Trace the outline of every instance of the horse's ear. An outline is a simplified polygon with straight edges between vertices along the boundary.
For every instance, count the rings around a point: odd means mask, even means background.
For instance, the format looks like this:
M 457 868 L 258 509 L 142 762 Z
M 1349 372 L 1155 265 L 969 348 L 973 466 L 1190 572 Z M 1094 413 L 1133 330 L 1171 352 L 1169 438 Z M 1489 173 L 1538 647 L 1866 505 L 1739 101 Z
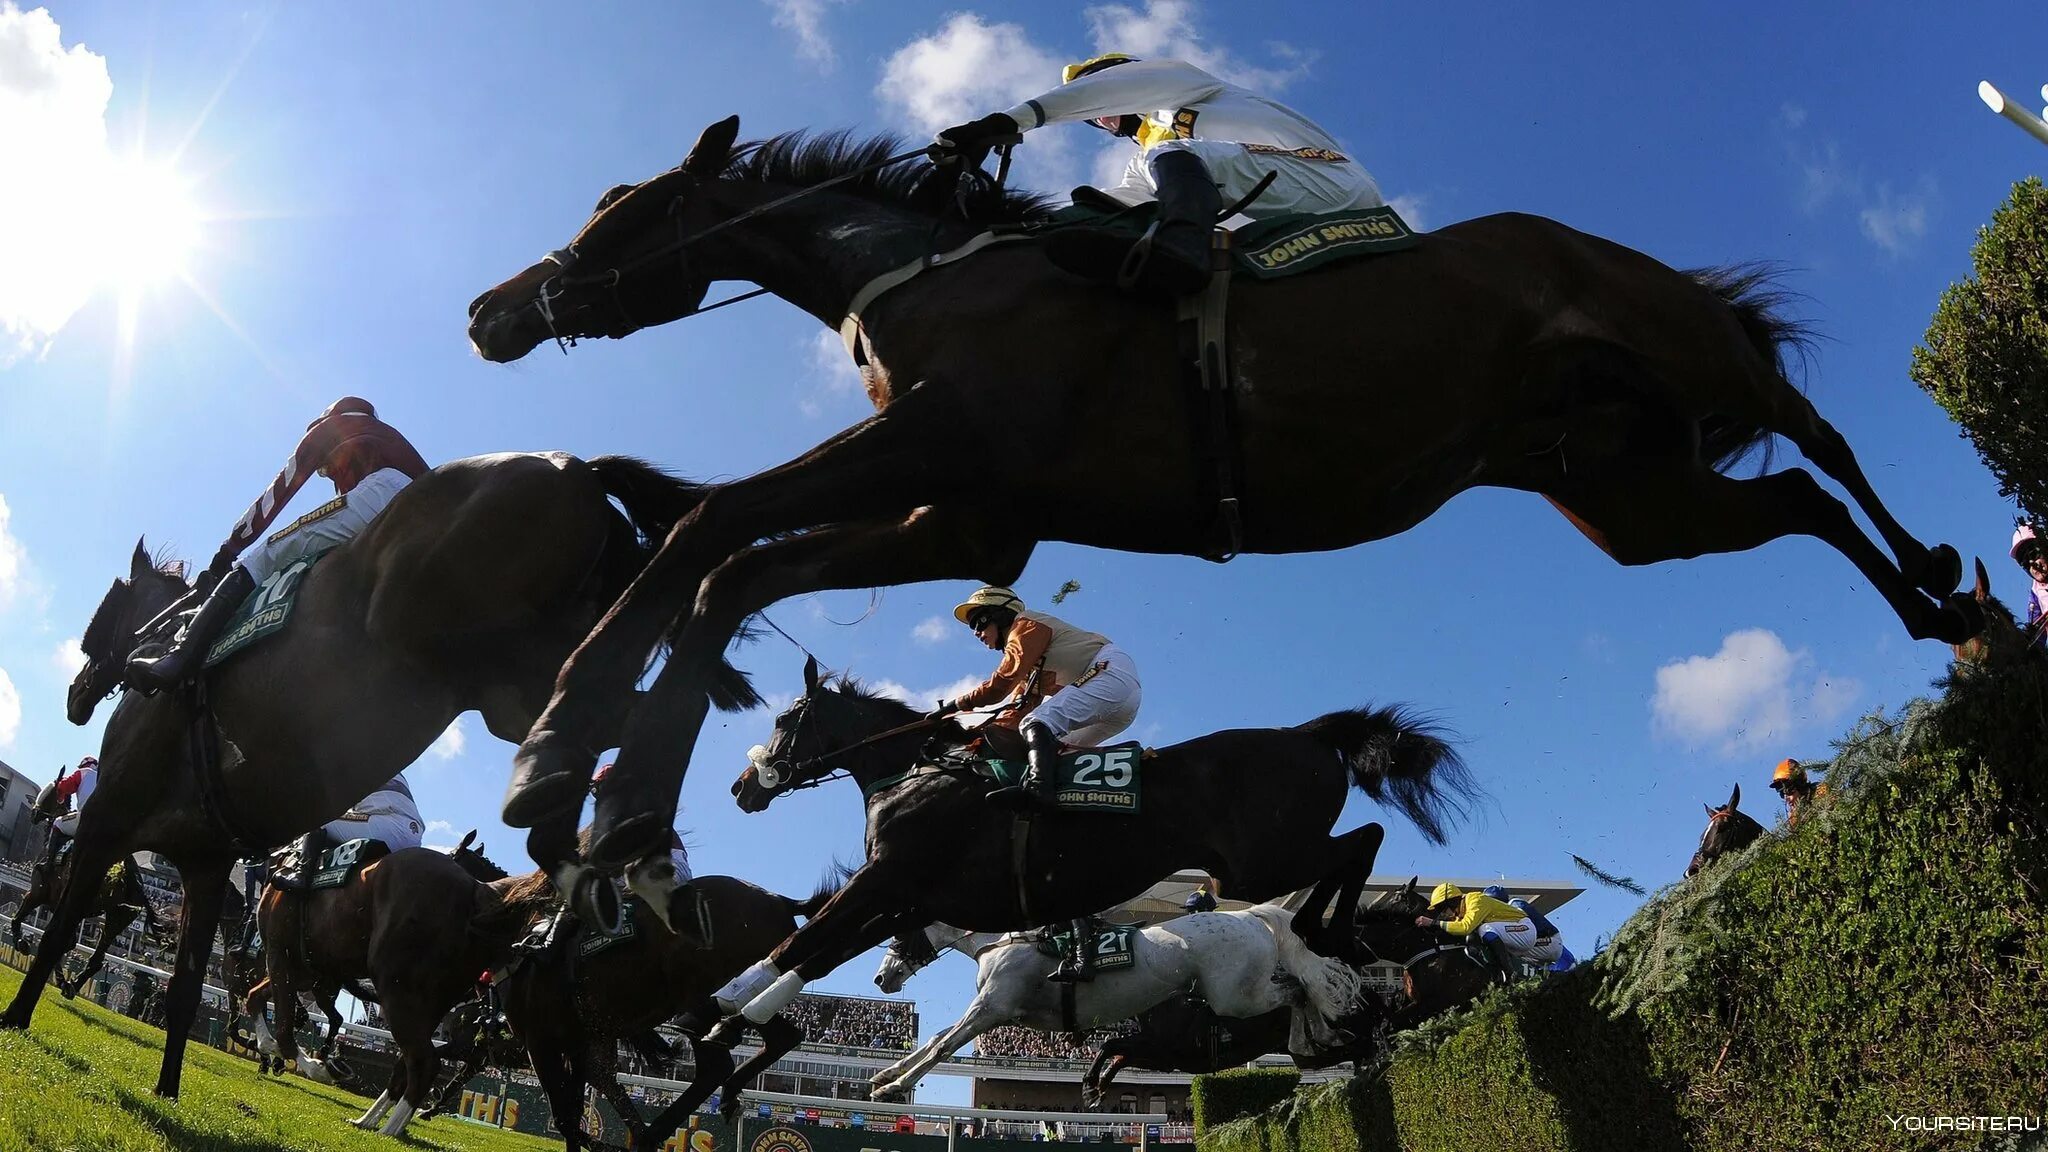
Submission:
M 144 538 L 140 537 L 131 558 L 130 581 L 138 580 L 150 574 L 154 569 Z
M 1703 808 L 1710 819 L 1717 814 L 1717 810 L 1711 805 L 1703 802 Z
M 1991 595 L 1988 574 L 1980 557 L 1974 559 L 1975 575 L 1975 584 L 1973 590 L 1973 595 L 1976 601 L 1982 604 L 1988 603 Z
M 683 171 L 701 179 L 712 179 L 723 169 L 729 158 L 738 133 L 739 117 L 734 115 L 714 123 L 705 129 L 680 166 Z
M 815 656 L 808 656 L 804 670 L 804 675 L 807 695 L 815 694 L 819 687 L 819 670 Z
M 1734 785 L 1727 807 L 1728 810 L 1732 812 L 1738 807 L 1740 799 L 1740 789 L 1739 782 Z
M 467 850 L 477 837 L 477 830 L 471 829 L 465 835 L 457 846 L 456 853 L 459 854 Z

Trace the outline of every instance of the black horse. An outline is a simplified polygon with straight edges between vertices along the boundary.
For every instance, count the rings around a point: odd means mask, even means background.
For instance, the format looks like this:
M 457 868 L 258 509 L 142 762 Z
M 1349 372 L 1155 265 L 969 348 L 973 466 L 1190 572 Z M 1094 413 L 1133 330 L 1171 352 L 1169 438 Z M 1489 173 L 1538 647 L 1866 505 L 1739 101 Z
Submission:
M 72 979 L 58 979 L 59 990 L 66 999 L 73 998 L 86 982 L 103 969 L 108 947 L 140 917 L 144 922 L 143 935 L 154 938 L 158 931 L 154 909 L 140 880 L 140 869 L 133 855 L 110 868 L 91 897 L 86 917 L 101 917 L 100 936 L 84 967 Z M 30 886 L 17 905 L 9 926 L 11 943 L 17 950 L 24 948 L 23 922 L 38 908 L 57 905 L 71 881 L 74 871 L 72 853 L 56 854 L 55 838 L 59 835 L 53 827 L 48 831 L 52 848 L 32 867 Z M 44 786 L 30 808 L 31 823 L 52 823 L 61 812 L 56 782 Z
M 805 665 L 806 693 L 778 717 L 766 753 L 775 786 L 766 788 L 751 764 L 732 789 L 744 811 L 761 811 L 779 794 L 817 782 L 838 767 L 859 783 L 866 801 L 867 859 L 825 909 L 728 990 L 732 1004 L 745 1003 L 774 977 L 778 993 L 753 1002 L 748 1018 L 763 1014 L 851 957 L 895 935 L 938 921 L 974 930 L 1019 930 L 1085 915 L 1130 898 L 1179 867 L 1200 866 L 1233 898 L 1259 902 L 1312 885 L 1317 889 L 1294 922 L 1312 948 L 1340 958 L 1351 937 L 1351 914 L 1384 834 L 1377 822 L 1334 837 L 1329 834 L 1353 786 L 1402 812 L 1434 843 L 1477 792 L 1460 757 L 1437 730 L 1396 708 L 1335 711 L 1296 727 L 1224 731 L 1160 749 L 1144 757 L 1141 810 L 1124 815 L 1053 813 L 1020 819 L 985 802 L 988 782 L 969 771 L 919 762 L 927 731 L 916 709 L 843 678 L 825 684 L 813 659 Z M 942 739 L 966 741 L 966 733 L 950 720 L 938 723 Z M 1322 929 L 1321 908 L 1340 891 L 1335 922 Z
M 554 695 L 522 745 L 505 809 L 506 823 L 542 829 L 541 862 L 566 861 L 598 750 L 608 747 L 663 636 L 675 644 L 597 797 L 592 863 L 613 870 L 658 851 L 668 832 L 720 659 L 749 613 L 805 592 L 953 579 L 1010 584 L 1042 539 L 1164 555 L 1290 554 L 1343 548 L 1404 533 L 1465 489 L 1491 485 L 1541 494 L 1615 561 L 1631 566 L 1756 548 L 1787 535 L 1813 535 L 1849 560 L 1916 637 L 1959 642 L 1982 627 L 1954 548 L 1922 544 L 1885 509 L 1844 439 L 1787 378 L 1784 357 L 1802 338 L 1767 275 L 1752 267 L 1679 272 L 1642 253 L 1537 216 L 1505 212 L 1440 228 L 1406 251 L 1231 288 L 1230 331 L 1240 381 L 1207 399 L 1186 385 L 1172 303 L 1085 283 L 1052 265 L 1038 243 L 1002 243 L 875 293 L 880 280 L 998 225 L 1045 221 L 1051 198 L 1016 192 L 966 197 L 964 219 L 891 157 L 897 142 L 795 134 L 738 147 L 736 116 L 708 127 L 678 168 L 608 193 L 573 242 L 481 295 L 470 307 L 470 338 L 485 358 L 510 362 L 552 337 L 620 336 L 697 312 L 712 280 L 751 280 L 840 331 L 860 356 L 876 414 L 795 458 L 707 493 L 562 670 Z M 1773 436 L 1783 436 L 1855 500 L 1881 543 L 1803 468 L 1743 479 L 1727 473 Z M 991 475 L 990 454 L 1032 460 L 1032 467 Z M 1114 459 L 1115 483 L 1102 484 L 1098 462 Z
M 1760 823 L 1745 813 L 1739 811 L 1740 789 L 1738 783 L 1734 787 L 1727 805 L 1719 807 L 1704 805 L 1710 822 L 1702 834 L 1699 845 L 1684 874 L 1690 877 L 1713 863 L 1723 855 L 1743 849 L 1763 835 L 1765 830 Z

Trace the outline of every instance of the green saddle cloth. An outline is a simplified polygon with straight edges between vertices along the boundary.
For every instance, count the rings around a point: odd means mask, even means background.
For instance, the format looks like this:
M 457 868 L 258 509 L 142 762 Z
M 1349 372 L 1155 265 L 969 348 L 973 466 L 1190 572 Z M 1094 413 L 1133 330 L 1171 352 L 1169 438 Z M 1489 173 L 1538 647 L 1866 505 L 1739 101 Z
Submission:
M 242 603 L 217 640 L 207 650 L 203 666 L 211 668 L 260 641 L 284 629 L 290 618 L 305 575 L 334 548 L 327 548 L 294 561 L 275 572 Z
M 362 867 L 389 854 L 390 850 L 382 841 L 370 838 L 357 838 L 346 842 L 322 854 L 318 867 L 314 872 L 309 887 L 314 890 L 344 887 Z
M 1134 939 L 1141 926 L 1136 924 L 1096 924 L 1091 927 L 1087 944 L 1091 967 L 1099 972 L 1128 968 L 1134 964 Z M 1039 940 L 1040 951 L 1050 956 L 1065 956 L 1072 950 L 1073 931 L 1069 929 L 1049 932 Z
M 1232 231 L 1235 273 L 1261 279 L 1272 279 L 1317 269 L 1343 260 L 1404 250 L 1415 246 L 1420 240 L 1390 205 L 1332 213 L 1292 213 L 1258 220 Z M 1049 221 L 1026 226 L 1034 235 L 1077 224 L 1129 232 L 1135 240 L 1157 219 L 1157 205 L 1149 202 L 1112 212 L 1077 203 L 1055 213 Z
M 615 934 L 608 935 L 595 930 L 587 931 L 577 945 L 579 955 L 587 958 L 638 938 L 637 916 L 645 904 L 638 896 L 629 894 L 622 903 L 620 930 Z
M 1143 752 L 1140 742 L 1131 741 L 1108 746 L 1064 752 L 1061 757 L 1055 793 L 1056 808 L 1065 811 L 1135 814 L 1140 811 Z M 993 759 L 985 761 L 988 770 L 1002 786 L 1016 786 L 1026 769 L 1026 761 Z

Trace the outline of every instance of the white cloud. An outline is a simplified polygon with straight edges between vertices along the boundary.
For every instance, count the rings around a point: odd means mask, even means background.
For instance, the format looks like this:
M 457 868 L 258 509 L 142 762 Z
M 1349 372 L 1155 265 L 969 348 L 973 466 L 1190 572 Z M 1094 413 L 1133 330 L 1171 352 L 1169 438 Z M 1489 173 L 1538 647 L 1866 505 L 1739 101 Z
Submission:
M 934 131 L 1015 105 L 1057 84 L 1062 60 L 1034 43 L 1021 25 L 1009 23 L 990 24 L 974 13 L 954 13 L 936 33 L 913 40 L 888 58 L 875 92 L 884 106 L 913 129 Z
M 1406 194 L 1390 198 L 1388 202 L 1407 225 L 1415 231 L 1425 231 L 1429 227 L 1426 217 L 1428 206 L 1427 198 L 1422 194 Z
M 1932 178 L 1923 178 L 1913 193 L 1895 195 L 1889 185 L 1880 185 L 1875 202 L 1865 207 L 1860 214 L 1862 229 L 1866 236 L 1890 254 L 1900 255 L 1926 234 L 1928 214 L 1935 194 Z
M 1715 744 L 1723 755 L 1754 752 L 1781 744 L 1799 728 L 1832 722 L 1846 711 L 1862 690 L 1857 681 L 1814 670 L 1809 652 L 1790 650 L 1777 635 L 1767 629 L 1749 629 L 1728 634 L 1716 655 L 1691 657 L 1662 666 L 1655 673 L 1656 689 L 1652 703 L 1653 727 L 1658 734 L 1678 739 L 1690 747 Z
M 849 401 L 857 400 L 863 407 L 868 403 L 865 384 L 859 370 L 853 362 L 839 334 L 833 330 L 820 328 L 813 333 L 806 350 L 807 367 L 815 386 L 798 397 L 799 410 L 808 417 L 817 417 L 825 413 L 828 404 L 837 409 L 845 408 Z
M 79 45 L 64 49 L 59 26 L 44 8 L 23 12 L 10 0 L 0 0 L 0 155 L 6 158 L 7 176 L 0 185 L 0 309 L 0 368 L 24 354 L 37 354 L 85 302 L 95 286 L 96 260 L 80 259 L 80 221 L 94 190 L 106 187 L 113 163 L 106 145 L 105 112 L 113 90 L 105 59 Z
M 429 754 L 443 761 L 454 759 L 462 754 L 466 747 L 466 735 L 463 716 L 458 716 L 427 750 Z
M 72 637 L 61 641 L 52 653 L 52 662 L 67 678 L 76 676 L 79 671 L 85 667 L 87 659 L 82 650 L 80 637 Z
M 454 830 L 453 825 L 445 820 L 432 820 L 427 823 L 425 830 L 427 834 L 442 833 L 452 834 Z
M 919 622 L 913 629 L 913 637 L 919 643 L 929 645 L 941 643 L 954 634 L 955 621 L 945 616 L 933 615 Z
M 0 669 L 0 747 L 11 746 L 18 734 L 22 713 L 19 693 L 4 669 Z
M 1203 43 L 1194 23 L 1194 5 L 1188 0 L 1146 0 L 1142 11 L 1125 4 L 1108 4 L 1089 8 L 1085 13 L 1097 51 L 1117 51 L 1141 58 L 1171 58 L 1185 61 L 1225 80 L 1267 94 L 1276 93 L 1307 74 L 1314 57 L 1284 42 L 1270 42 L 1266 47 L 1282 64 L 1276 67 L 1257 67 L 1234 57 L 1229 51 Z
M 883 680 L 870 685 L 871 689 L 881 694 L 895 698 L 923 710 L 935 708 L 940 700 L 953 698 L 983 683 L 983 676 L 967 675 L 951 683 L 939 687 L 924 689 L 912 689 L 894 680 Z
M 829 5 L 844 0 L 762 0 L 773 12 L 772 22 L 775 27 L 792 32 L 797 40 L 797 53 L 799 58 L 813 62 L 823 71 L 830 71 L 836 63 L 836 51 L 824 28 L 824 14 Z
M 0 495 L 0 608 L 6 607 L 25 586 L 26 551 L 10 530 L 11 512 L 4 495 Z M 5 363 L 5 349 L 0 347 L 0 365 Z

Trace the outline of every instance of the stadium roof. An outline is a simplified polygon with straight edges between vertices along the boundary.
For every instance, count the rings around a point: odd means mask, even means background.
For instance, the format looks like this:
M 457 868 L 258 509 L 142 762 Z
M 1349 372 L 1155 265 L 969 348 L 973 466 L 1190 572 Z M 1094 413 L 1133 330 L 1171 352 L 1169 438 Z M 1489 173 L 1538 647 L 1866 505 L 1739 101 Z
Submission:
M 1184 901 L 1194 890 L 1211 880 L 1207 874 L 1196 869 L 1178 872 L 1107 914 L 1112 919 L 1154 923 L 1182 915 Z M 1528 900 L 1539 912 L 1549 915 L 1584 892 L 1583 888 L 1564 881 L 1502 878 L 1417 877 L 1418 886 L 1426 892 L 1445 879 L 1468 890 L 1476 890 L 1495 883 Z M 1365 900 L 1369 903 L 1374 897 L 1398 892 L 1409 882 L 1410 876 L 1374 875 L 1365 884 Z M 1289 907 L 1297 907 L 1307 894 L 1299 891 L 1279 901 Z M 1218 906 L 1226 910 L 1241 909 L 1250 906 L 1246 902 L 1221 899 Z

